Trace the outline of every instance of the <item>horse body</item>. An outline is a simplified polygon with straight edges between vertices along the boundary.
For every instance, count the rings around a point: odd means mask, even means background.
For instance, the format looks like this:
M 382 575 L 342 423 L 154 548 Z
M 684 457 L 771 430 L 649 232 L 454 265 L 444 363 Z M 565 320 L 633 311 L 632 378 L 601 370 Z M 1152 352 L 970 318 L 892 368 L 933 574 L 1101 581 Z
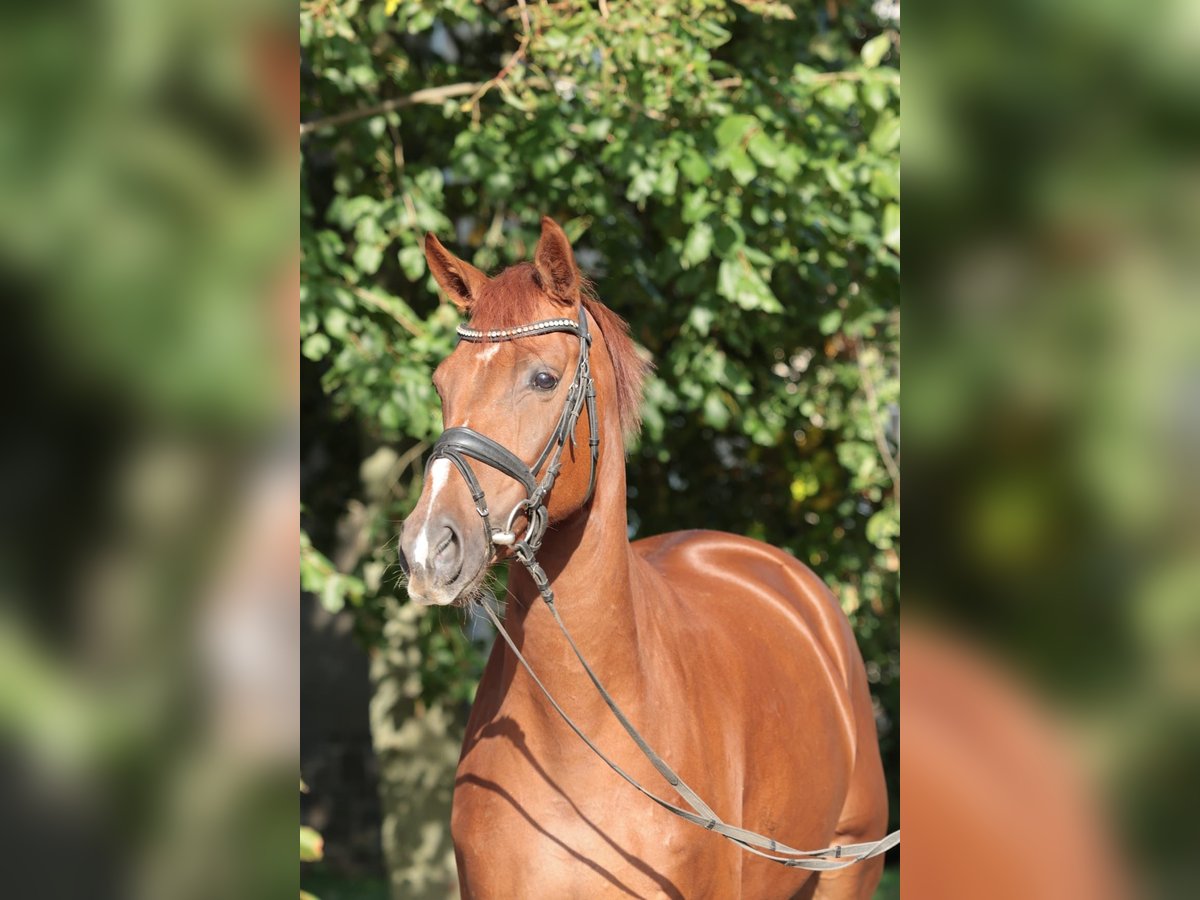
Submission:
M 637 636 L 633 654 L 610 654 L 596 671 L 644 735 L 723 818 L 797 846 L 826 846 L 836 834 L 854 840 L 882 836 L 886 809 L 876 805 L 865 821 L 845 822 L 848 796 L 882 788 L 870 702 L 858 652 L 840 610 L 816 576 L 789 556 L 757 542 L 714 532 L 683 532 L 634 543 L 629 585 L 607 585 L 602 577 L 581 577 L 594 585 L 591 598 L 559 593 L 560 610 L 572 633 L 587 632 L 590 645 Z M 453 828 L 465 897 L 582 896 L 791 897 L 812 873 L 781 868 L 674 817 L 640 796 L 597 760 L 569 733 L 504 645 L 497 641 L 474 705 L 456 783 Z M 521 615 L 522 649 L 570 712 L 619 764 L 649 787 L 663 784 L 583 679 L 530 584 L 520 584 L 510 605 L 509 622 Z M 606 623 L 632 618 L 633 629 L 600 627 L 587 613 L 603 605 Z M 867 862 L 853 873 L 862 878 L 878 867 Z M 614 665 L 638 676 L 624 679 Z
M 553 585 L 561 617 L 602 682 L 648 741 L 723 819 L 799 848 L 876 839 L 884 834 L 888 808 L 866 675 L 851 630 L 836 601 L 814 573 L 785 553 L 746 538 L 706 531 L 679 532 L 630 543 L 627 538 L 624 461 L 621 446 L 623 352 L 607 312 L 589 301 L 601 447 L 594 494 L 588 494 L 587 450 L 569 449 L 548 503 L 552 524 L 537 557 Z M 866 900 L 879 878 L 880 858 L 820 875 L 763 860 L 653 804 L 596 759 L 558 717 L 508 647 L 497 640 L 476 695 L 457 774 L 451 822 L 464 897 L 809 897 Z M 529 460 L 554 423 L 554 406 L 522 386 L 536 370 L 568 371 L 574 348 L 562 335 L 544 335 L 530 352 L 507 345 L 457 350 L 438 373 L 447 426 L 467 421 Z M 512 566 L 505 625 L 538 675 L 579 726 L 627 772 L 668 801 L 678 798 L 629 739 L 591 685 L 524 569 Z M 471 535 L 480 518 L 463 484 L 434 472 L 401 539 L 411 564 L 410 595 L 425 602 L 458 602 L 478 588 L 491 551 Z M 467 309 L 512 296 L 541 305 L 533 319 L 562 314 L 564 290 L 555 279 L 575 269 L 565 237 L 549 222 L 538 247 L 538 272 L 487 278 L 435 246 L 429 263 L 440 284 Z M 512 509 L 521 493 L 494 471 L 477 475 L 492 509 Z M 486 364 L 520 373 L 510 382 L 479 377 Z M 563 267 L 541 259 L 548 233 Z M 586 449 L 588 434 L 581 420 L 574 445 Z
M 866 757 L 857 779 L 883 787 L 875 749 L 875 727 L 857 648 L 831 595 L 808 569 L 773 548 L 729 534 L 690 532 L 658 536 L 631 546 L 634 577 L 627 588 L 595 583 L 595 603 L 562 592 L 558 601 L 572 634 L 588 628 L 590 644 L 599 636 L 582 608 L 603 604 L 610 617 L 628 616 L 636 621 L 637 682 L 594 667 L 640 730 L 723 817 L 796 846 L 825 846 L 838 832 L 860 751 Z M 602 765 L 566 730 L 506 647 L 497 641 L 470 718 L 455 790 L 454 829 L 464 896 L 753 896 L 793 896 L 811 874 L 761 860 L 649 803 Z M 598 701 L 592 687 L 570 670 L 578 662 L 530 637 L 529 630 L 544 631 L 546 643 L 562 639 L 529 584 L 518 588 L 508 616 L 524 607 L 522 651 L 599 744 L 645 785 L 663 783 Z M 883 817 L 878 814 L 846 839 L 882 835 Z

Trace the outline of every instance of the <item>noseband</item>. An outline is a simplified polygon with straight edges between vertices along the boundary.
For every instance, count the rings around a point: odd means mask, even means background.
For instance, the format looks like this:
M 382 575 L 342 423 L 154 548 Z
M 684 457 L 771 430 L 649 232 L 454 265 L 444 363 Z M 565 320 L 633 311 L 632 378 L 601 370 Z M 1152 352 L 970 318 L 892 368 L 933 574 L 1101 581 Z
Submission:
M 529 568 L 540 545 L 548 523 L 547 498 L 561 470 L 561 458 L 567 444 L 575 445 L 575 428 L 581 413 L 586 408 L 589 428 L 590 472 L 585 504 L 593 495 L 600 442 L 595 404 L 595 387 L 590 371 L 589 353 L 591 342 L 586 313 L 581 304 L 577 321 L 567 318 L 551 319 L 507 329 L 480 331 L 460 325 L 456 331 L 461 340 L 477 343 L 503 342 L 558 332 L 578 335 L 580 349 L 575 374 L 566 396 L 562 412 L 542 451 L 531 466 L 526 465 L 516 454 L 486 435 L 465 426 L 447 428 L 433 446 L 426 468 L 438 459 L 448 459 L 458 470 L 466 482 L 482 522 L 490 556 L 497 546 L 511 546 L 515 557 Z M 488 465 L 522 485 L 527 495 L 512 508 L 502 531 L 492 524 L 486 496 L 467 458 Z M 513 530 L 517 519 L 523 512 L 527 521 L 524 537 L 519 540 Z M 539 483 L 538 474 L 544 467 L 545 471 Z M 539 588 L 546 578 L 542 573 Z
M 899 830 L 877 841 L 805 851 L 792 848 L 771 838 L 724 822 L 648 744 L 615 702 L 579 650 L 559 614 L 550 582 L 536 558 L 548 523 L 546 500 L 560 471 L 562 454 L 569 441 L 574 447 L 574 430 L 582 411 L 586 408 L 589 422 L 590 474 L 585 504 L 594 492 L 599 445 L 594 383 L 590 373 L 589 354 L 591 341 L 585 312 L 581 304 L 577 322 L 567 318 L 551 319 L 513 328 L 483 332 L 459 325 L 457 332 L 461 339 L 472 342 L 500 342 L 557 332 L 577 334 L 580 344 L 579 360 L 558 423 L 532 466 L 527 466 L 518 456 L 491 438 L 465 426 L 448 427 L 434 445 L 428 461 L 449 459 L 465 479 L 482 522 L 491 557 L 497 546 L 511 546 L 514 557 L 526 568 L 554 619 L 602 699 L 644 755 L 691 809 L 685 809 L 654 794 L 613 761 L 579 728 L 546 688 L 489 605 L 483 604 L 482 609 L 554 709 L 577 736 L 617 774 L 646 797 L 678 817 L 716 833 L 749 852 L 788 867 L 820 871 L 843 868 L 882 854 L 899 843 Z M 467 458 L 482 462 L 522 484 L 527 495 L 509 513 L 504 531 L 492 526 L 485 495 Z M 525 534 L 519 541 L 512 529 L 521 512 L 528 518 Z M 544 465 L 546 473 L 537 481 Z

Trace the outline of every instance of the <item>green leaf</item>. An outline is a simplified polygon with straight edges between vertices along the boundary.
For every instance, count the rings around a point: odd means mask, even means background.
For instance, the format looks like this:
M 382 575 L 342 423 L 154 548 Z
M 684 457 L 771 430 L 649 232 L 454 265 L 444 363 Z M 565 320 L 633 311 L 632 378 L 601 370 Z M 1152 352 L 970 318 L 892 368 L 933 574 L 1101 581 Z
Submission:
M 708 192 L 702 189 L 698 189 L 684 196 L 680 217 L 684 224 L 693 224 L 704 218 L 715 209 L 714 205 L 708 201 Z
M 705 396 L 703 407 L 703 417 L 706 423 L 720 430 L 725 428 L 730 419 L 730 411 L 718 393 L 710 393 Z
M 731 153 L 729 161 L 729 170 L 739 184 L 747 185 L 756 177 L 757 169 L 750 157 L 744 150 L 738 149 Z
M 853 177 L 851 173 L 841 166 L 836 164 L 829 164 L 824 171 L 829 184 L 838 194 L 846 194 L 850 193 L 853 187 Z
M 706 260 L 713 246 L 713 229 L 705 222 L 698 222 L 690 230 L 685 240 L 680 262 L 684 268 L 688 268 Z
M 709 333 L 715 314 L 710 308 L 702 306 L 694 306 L 689 314 L 688 321 L 697 332 L 703 336 Z
M 757 162 L 765 167 L 772 168 L 778 164 L 780 156 L 780 149 L 773 139 L 762 130 L 754 133 L 749 142 L 747 149 Z
M 861 56 L 864 66 L 868 69 L 875 69 L 887 54 L 891 48 L 892 41 L 889 33 L 883 33 L 867 41 L 862 47 Z
M 662 166 L 655 184 L 656 192 L 661 195 L 672 197 L 675 195 L 678 181 L 678 170 L 674 162 L 667 161 Z
M 725 259 L 720 265 L 718 272 L 717 289 L 719 294 L 731 300 L 735 300 L 738 295 L 741 278 L 741 264 L 735 259 Z
M 562 51 L 569 45 L 569 37 L 563 31 L 556 29 L 552 29 L 545 32 L 542 38 L 542 42 L 546 48 L 556 51 Z
M 696 151 L 689 149 L 681 158 L 678 165 L 685 178 L 691 183 L 699 185 L 706 183 L 711 174 L 711 168 L 705 159 Z
M 594 141 L 603 141 L 610 133 L 612 124 L 612 120 L 606 117 L 598 117 L 587 124 L 585 132 L 587 139 Z
M 700 19 L 700 27 L 712 35 L 715 40 L 710 43 L 710 46 L 719 46 L 730 40 L 732 36 L 730 32 L 710 17 L 705 16 Z
M 628 188 L 626 195 L 629 200 L 635 202 L 645 199 L 654 191 L 657 184 L 658 173 L 645 169 L 640 169 L 633 177 Z
M 821 334 L 826 335 L 831 335 L 835 333 L 841 325 L 843 316 L 841 310 L 835 308 L 824 313 L 818 321 L 818 327 Z
M 322 859 L 324 843 L 320 834 L 314 829 L 308 826 L 300 826 L 299 843 L 299 853 L 301 862 L 314 862 Z
M 777 177 L 788 183 L 798 175 L 803 165 L 807 160 L 807 156 L 802 148 L 788 145 L 782 149 L 776 171 Z
M 726 220 L 715 231 L 715 244 L 718 254 L 723 258 L 729 258 L 734 256 L 745 247 L 745 233 L 741 226 L 734 220 Z
M 302 344 L 302 354 L 307 358 L 313 361 L 320 361 L 329 351 L 331 347 L 329 339 L 325 334 L 319 332 L 313 334 L 304 340 Z
M 820 492 L 820 482 L 814 469 L 807 465 L 806 468 L 796 475 L 793 479 L 790 486 L 790 493 L 794 501 L 799 503 L 810 497 L 814 496 Z
M 893 507 L 886 507 L 871 516 L 866 525 L 865 532 L 868 541 L 881 549 L 887 549 L 894 546 L 895 540 L 900 534 L 900 525 Z
M 839 111 L 847 111 L 857 103 L 857 94 L 854 85 L 845 80 L 833 82 L 824 86 L 819 93 L 821 100 L 832 109 Z
M 320 595 L 322 606 L 331 613 L 340 612 L 345 606 L 345 596 L 342 578 L 339 574 L 334 573 L 327 576 Z
M 341 341 L 345 341 L 350 330 L 350 321 L 348 315 L 343 309 L 336 307 L 329 311 L 324 320 L 324 327 L 327 334 L 334 339 Z
M 882 239 L 886 245 L 899 252 L 901 231 L 900 218 L 900 208 L 898 204 L 890 203 L 884 209 L 882 220 Z
M 756 116 L 742 114 L 728 117 L 722 121 L 716 130 L 715 135 L 719 148 L 725 149 L 740 144 L 752 128 L 760 127 Z
M 726 259 L 721 264 L 718 271 L 718 293 L 745 309 L 773 313 L 782 312 L 783 308 L 766 283 L 753 268 L 741 259 Z
M 344 199 L 335 200 L 330 209 L 330 214 L 341 226 L 349 228 L 355 225 L 358 221 L 366 216 L 376 214 L 379 204 L 376 198 L 360 195 Z
M 884 200 L 900 199 L 900 182 L 897 169 L 890 166 L 876 171 L 872 174 L 871 192 L 877 197 Z
M 379 246 L 372 244 L 360 244 L 356 249 L 354 255 L 354 263 L 357 269 L 364 275 L 372 275 L 377 271 L 382 260 L 383 253 Z
M 888 111 L 880 116 L 879 120 L 872 132 L 870 139 L 871 148 L 877 153 L 881 155 L 889 154 L 898 147 L 900 139 L 900 119 Z
M 869 107 L 877 112 L 882 111 L 887 105 L 890 99 L 891 93 L 887 86 L 875 77 L 863 82 L 861 89 L 864 100 Z
M 421 247 L 415 245 L 402 248 L 398 254 L 398 261 L 406 277 L 411 281 L 416 282 L 425 274 L 426 264 L 424 252 Z

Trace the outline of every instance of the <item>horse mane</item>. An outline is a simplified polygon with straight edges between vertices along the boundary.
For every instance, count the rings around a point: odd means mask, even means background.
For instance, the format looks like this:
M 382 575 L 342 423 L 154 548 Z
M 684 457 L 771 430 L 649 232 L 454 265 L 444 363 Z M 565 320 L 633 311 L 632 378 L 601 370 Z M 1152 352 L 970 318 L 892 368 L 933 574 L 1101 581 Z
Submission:
M 630 334 L 627 322 L 603 304 L 596 295 L 590 282 L 581 276 L 581 298 L 584 307 L 596 323 L 603 337 L 614 371 L 617 403 L 622 431 L 628 437 L 640 429 L 643 382 L 653 365 L 640 356 Z M 519 263 L 492 277 L 471 306 L 470 327 L 483 331 L 509 328 L 534 321 L 544 297 L 536 268 L 530 263 Z

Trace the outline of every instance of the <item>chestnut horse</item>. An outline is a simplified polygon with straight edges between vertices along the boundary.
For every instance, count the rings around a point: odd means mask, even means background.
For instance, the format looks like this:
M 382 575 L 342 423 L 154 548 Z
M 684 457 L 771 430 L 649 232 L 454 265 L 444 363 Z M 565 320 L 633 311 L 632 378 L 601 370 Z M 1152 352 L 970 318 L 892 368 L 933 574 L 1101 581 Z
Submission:
M 776 548 L 741 537 L 697 529 L 628 542 L 623 437 L 636 428 L 644 366 L 622 321 L 586 290 L 564 231 L 547 217 L 532 264 L 520 264 L 490 278 L 427 235 L 426 258 L 437 283 L 470 319 L 462 341 L 435 373 L 449 445 L 433 455 L 419 502 L 402 529 L 401 548 L 411 598 L 421 604 L 469 604 L 480 598 L 487 569 L 519 548 L 532 550 L 511 532 L 539 533 L 535 568 L 512 566 L 505 623 L 514 643 L 496 641 L 472 707 L 456 779 L 451 824 L 462 891 L 465 898 L 620 897 L 868 898 L 880 878 L 882 858 L 821 872 L 779 866 L 648 801 L 591 754 L 562 721 L 513 651 L 517 648 L 580 730 L 634 780 L 659 788 L 660 775 L 612 715 L 554 619 L 560 618 L 601 683 L 643 736 L 723 820 L 802 848 L 879 840 L 886 829 L 887 799 L 865 669 L 849 625 L 834 596 L 811 570 Z M 541 468 L 557 432 L 561 440 L 547 461 L 558 472 L 542 495 L 548 526 L 542 540 L 521 474 Z M 533 578 L 543 570 L 552 590 L 552 605 Z M 582 400 L 583 381 L 594 382 L 594 405 Z

